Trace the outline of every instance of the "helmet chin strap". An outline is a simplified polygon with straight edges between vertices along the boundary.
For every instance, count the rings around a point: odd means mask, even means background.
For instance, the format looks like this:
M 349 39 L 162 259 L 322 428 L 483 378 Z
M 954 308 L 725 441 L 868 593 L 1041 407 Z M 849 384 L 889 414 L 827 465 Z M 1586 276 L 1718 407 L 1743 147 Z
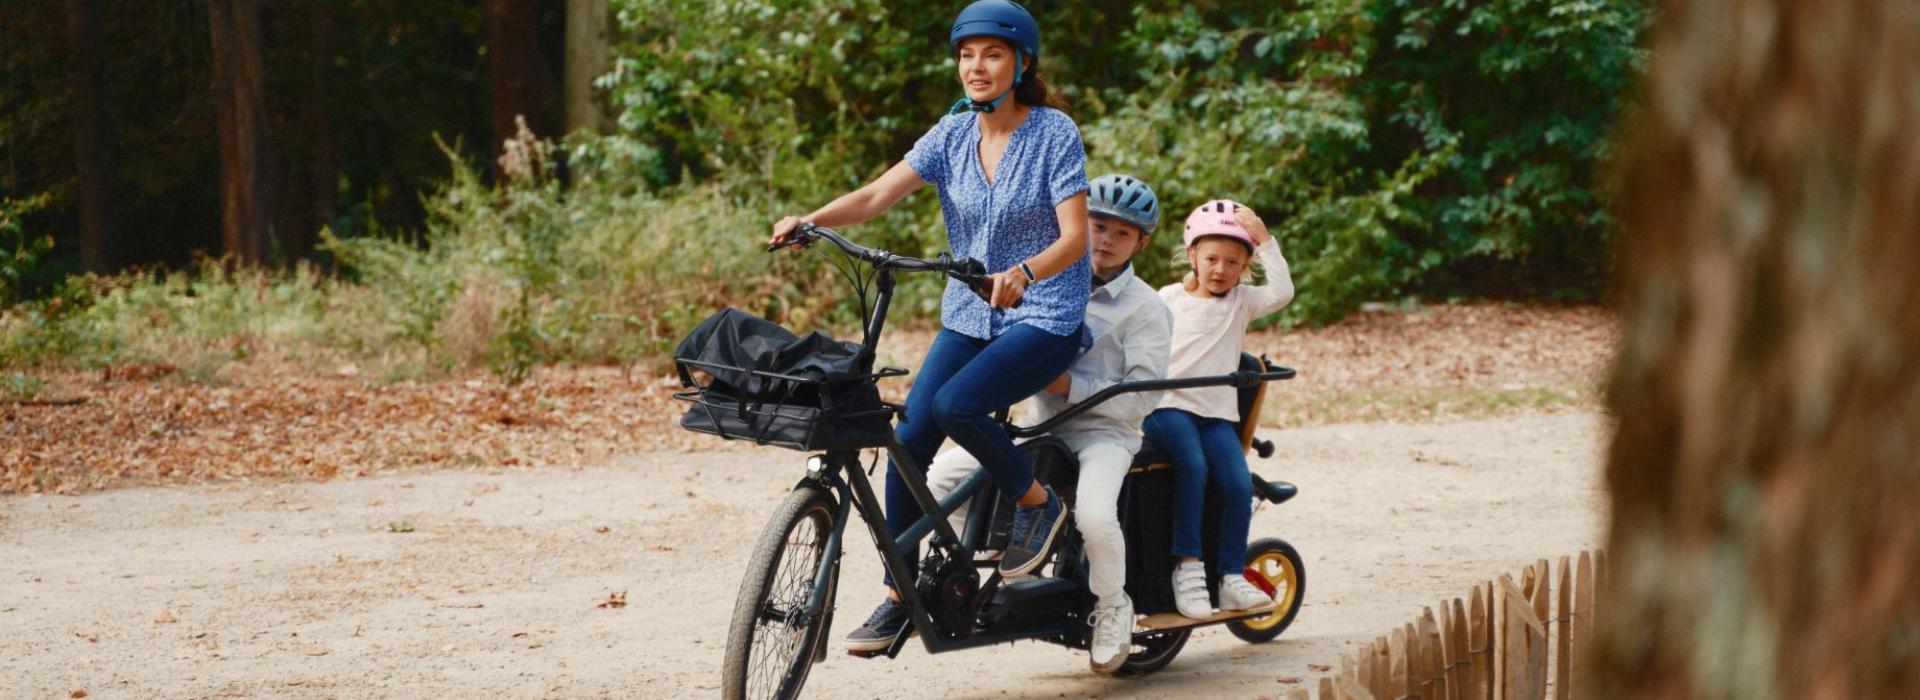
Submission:
M 968 111 L 984 113 L 992 113 L 1014 93 L 1022 78 L 1022 55 L 1016 51 L 1016 66 L 1014 86 L 1005 92 L 989 101 L 983 102 L 978 102 L 964 96 L 956 102 L 950 110 L 949 115 L 958 114 Z

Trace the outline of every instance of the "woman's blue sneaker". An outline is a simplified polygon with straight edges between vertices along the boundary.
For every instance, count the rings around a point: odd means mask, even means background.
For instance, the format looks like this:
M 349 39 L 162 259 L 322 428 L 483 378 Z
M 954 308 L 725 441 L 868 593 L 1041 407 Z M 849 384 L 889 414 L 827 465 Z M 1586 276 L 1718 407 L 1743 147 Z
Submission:
M 1063 504 L 1050 487 L 1043 487 L 1048 499 L 1041 505 L 1018 507 L 1015 512 L 1008 544 L 998 570 L 1004 578 L 1017 578 L 1029 575 L 1043 564 L 1067 519 L 1067 514 Z
M 885 651 L 903 631 L 911 635 L 909 607 L 888 597 L 875 610 L 865 623 L 846 637 L 845 642 L 849 652 L 876 652 Z

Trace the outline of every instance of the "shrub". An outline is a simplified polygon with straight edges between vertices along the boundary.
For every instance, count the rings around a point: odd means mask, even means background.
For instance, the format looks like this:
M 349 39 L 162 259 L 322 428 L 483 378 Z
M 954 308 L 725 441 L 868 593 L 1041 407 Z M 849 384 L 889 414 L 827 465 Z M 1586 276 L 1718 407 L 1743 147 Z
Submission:
M 27 232 L 22 220 L 27 215 L 38 209 L 45 207 L 49 199 L 44 193 L 21 200 L 0 197 L 0 305 L 8 302 L 33 279 L 44 258 L 54 247 L 52 236 L 34 235 Z

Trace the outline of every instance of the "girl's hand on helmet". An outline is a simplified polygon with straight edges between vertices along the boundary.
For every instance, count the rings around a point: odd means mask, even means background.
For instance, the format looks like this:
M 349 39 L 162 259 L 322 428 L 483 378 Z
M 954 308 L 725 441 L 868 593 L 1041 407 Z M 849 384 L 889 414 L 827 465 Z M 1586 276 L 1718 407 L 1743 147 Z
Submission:
M 793 216 L 785 216 L 772 226 L 772 235 L 767 244 L 771 247 L 783 244 L 792 236 L 794 231 L 804 222 L 801 218 Z
M 990 307 L 1003 309 L 1012 307 L 1022 296 L 1027 286 L 1027 281 L 1024 273 L 1019 268 L 1014 268 L 991 275 L 992 288 L 989 298 Z
M 1272 237 L 1264 223 L 1256 213 L 1249 207 L 1243 205 L 1236 208 L 1234 214 L 1236 218 L 1247 231 L 1256 246 L 1262 246 Z

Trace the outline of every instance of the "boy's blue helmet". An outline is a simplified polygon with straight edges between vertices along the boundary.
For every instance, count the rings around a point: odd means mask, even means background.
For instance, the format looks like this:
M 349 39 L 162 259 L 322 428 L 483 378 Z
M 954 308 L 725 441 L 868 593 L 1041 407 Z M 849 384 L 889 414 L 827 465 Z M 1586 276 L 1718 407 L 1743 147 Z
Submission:
M 1036 20 L 1023 6 L 1010 0 L 977 0 L 961 11 L 954 21 L 950 35 L 950 49 L 957 49 L 961 41 L 968 38 L 983 36 L 999 38 L 1007 41 L 1031 58 L 1037 58 L 1040 51 L 1039 30 Z
M 1116 218 L 1138 226 L 1143 233 L 1151 233 L 1157 225 L 1159 211 L 1156 194 L 1143 182 L 1130 176 L 1118 174 L 1108 174 L 1097 178 L 1090 183 L 1090 195 L 1088 203 L 1090 212 Z

